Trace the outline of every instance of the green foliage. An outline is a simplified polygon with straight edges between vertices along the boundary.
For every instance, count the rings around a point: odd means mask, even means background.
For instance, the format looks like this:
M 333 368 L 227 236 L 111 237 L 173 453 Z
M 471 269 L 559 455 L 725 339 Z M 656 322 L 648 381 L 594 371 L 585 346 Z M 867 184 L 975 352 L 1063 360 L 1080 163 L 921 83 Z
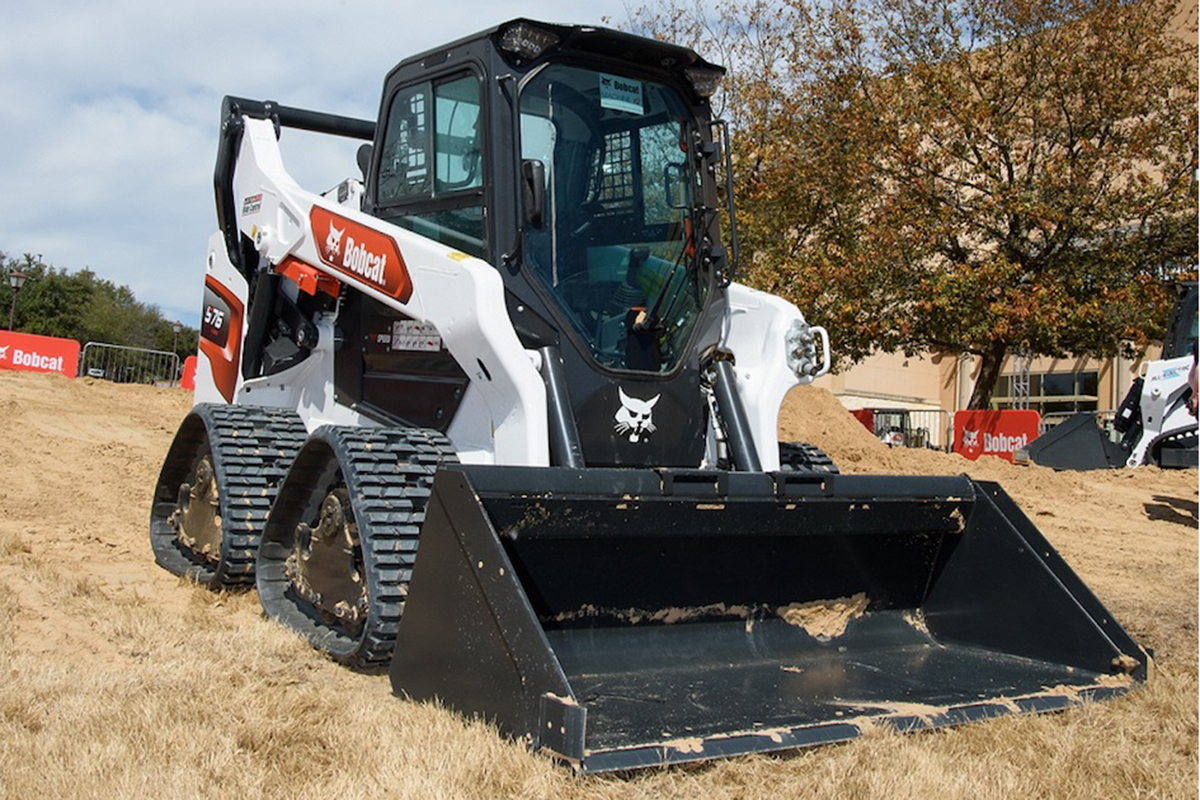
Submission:
M 1111 355 L 1160 335 L 1168 317 L 1171 278 L 1195 272 L 1197 228 L 1197 83 L 1195 51 L 1178 35 L 1175 0 L 845 0 L 809 5 L 803 0 L 726 0 L 710 12 L 702 5 L 662 0 L 631 14 L 631 27 L 690 45 L 713 58 L 724 57 L 732 75 L 720 104 L 738 126 L 736 181 L 744 249 L 751 257 L 742 279 L 794 301 L 810 319 L 830 329 L 842 367 L 878 350 L 967 352 L 984 360 L 971 407 L 985 407 L 1004 355 L 1019 348 L 1037 355 Z
M 7 277 L 11 270 L 21 270 L 28 278 L 16 297 L 14 330 L 28 333 L 74 339 L 82 343 L 95 342 L 151 349 L 178 353 L 182 359 L 196 352 L 198 331 L 184 325 L 176 342 L 172 321 L 165 319 L 156 307 L 139 302 L 130 289 L 100 278 L 87 269 L 75 273 L 46 264 L 39 258 L 26 253 L 21 259 L 12 258 L 0 251 L 0 309 L 3 313 L 3 324 L 7 327 L 9 311 L 13 309 L 12 292 Z

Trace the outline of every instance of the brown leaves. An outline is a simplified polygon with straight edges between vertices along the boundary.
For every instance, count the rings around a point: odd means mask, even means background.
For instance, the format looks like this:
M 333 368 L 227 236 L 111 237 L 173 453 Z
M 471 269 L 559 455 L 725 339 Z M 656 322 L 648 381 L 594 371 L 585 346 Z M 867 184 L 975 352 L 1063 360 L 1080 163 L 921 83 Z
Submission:
M 1196 264 L 1196 70 L 1194 49 L 1166 26 L 1174 17 L 1174 0 L 1065 0 L 1051 4 L 1038 0 L 837 0 L 831 4 L 729 0 L 712 10 L 667 1 L 633 15 L 641 24 L 664 19 L 698 34 L 690 43 L 708 55 L 720 54 L 731 71 L 723 104 L 737 124 L 739 213 L 749 281 L 796 302 L 812 320 L 829 328 L 843 365 L 878 349 L 938 347 L 979 352 L 1023 345 L 1043 354 L 1111 354 L 1123 338 L 1160 332 L 1165 316 L 1164 282 L 1178 266 Z

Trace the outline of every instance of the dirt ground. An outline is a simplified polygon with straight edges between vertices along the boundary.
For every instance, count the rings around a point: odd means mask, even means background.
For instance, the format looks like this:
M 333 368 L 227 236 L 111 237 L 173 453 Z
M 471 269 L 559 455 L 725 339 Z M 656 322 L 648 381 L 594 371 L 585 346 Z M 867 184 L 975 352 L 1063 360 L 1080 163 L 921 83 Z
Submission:
M 843 745 L 621 776 L 574 777 L 557 765 L 497 736 L 492 728 L 433 706 L 394 699 L 385 675 L 362 675 L 338 668 L 262 616 L 255 594 L 215 594 L 175 578 L 155 565 L 146 536 L 150 495 L 164 453 L 192 398 L 183 391 L 3 371 L 0 390 L 0 798 L 145 796 L 528 797 L 1036 797 L 1195 797 L 1198 783 L 1197 746 L 1197 474 L 1147 469 L 1065 474 L 925 451 L 890 450 L 875 440 L 824 391 L 800 388 L 788 396 L 780 421 L 784 438 L 811 442 L 828 451 L 845 473 L 958 474 L 999 482 L 1132 635 L 1156 653 L 1157 677 L 1148 687 L 1118 700 L 1036 717 L 1008 717 L 977 725 L 907 736 L 880 733 Z

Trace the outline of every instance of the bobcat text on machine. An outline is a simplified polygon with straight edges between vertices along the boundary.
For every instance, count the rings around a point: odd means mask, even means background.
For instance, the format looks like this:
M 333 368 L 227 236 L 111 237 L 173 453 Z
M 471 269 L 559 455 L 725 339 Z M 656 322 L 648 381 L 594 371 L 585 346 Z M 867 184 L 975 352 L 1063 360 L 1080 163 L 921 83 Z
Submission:
M 385 80 L 378 124 L 262 102 L 226 98 L 215 178 L 219 230 L 209 242 L 195 409 L 184 420 L 162 468 L 151 514 L 151 544 L 160 565 L 214 588 L 255 584 L 266 612 L 350 667 L 389 666 L 395 693 L 417 699 L 437 698 L 585 771 L 625 769 L 846 740 L 881 722 L 905 731 L 1041 710 L 1123 693 L 1148 678 L 1151 662 L 998 486 L 959 477 L 845 476 L 816 447 L 777 441 L 777 418 L 785 392 L 829 369 L 829 339 L 791 304 L 731 281 L 737 253 L 731 194 L 720 201 L 716 176 L 730 169 L 727 136 L 708 105 L 723 70 L 684 48 L 601 29 L 518 20 L 403 61 Z M 277 144 L 283 127 L 370 140 L 358 153 L 362 175 L 321 196 L 302 189 L 287 174 Z M 730 216 L 729 248 L 722 246 L 718 216 Z

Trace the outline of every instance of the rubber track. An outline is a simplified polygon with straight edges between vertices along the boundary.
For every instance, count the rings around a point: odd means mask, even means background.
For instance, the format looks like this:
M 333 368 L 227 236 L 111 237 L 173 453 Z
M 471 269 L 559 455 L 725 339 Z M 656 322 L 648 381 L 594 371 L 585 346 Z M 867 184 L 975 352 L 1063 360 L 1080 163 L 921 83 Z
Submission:
M 260 537 L 277 490 L 308 433 L 295 411 L 278 409 L 199 403 L 182 423 L 166 459 L 155 492 L 151 518 L 151 542 L 157 562 L 168 570 L 214 589 L 252 586 Z M 179 485 L 188 475 L 206 439 L 209 444 L 220 497 L 219 510 L 222 521 L 222 545 L 220 558 L 216 564 L 199 559 L 179 544 L 174 527 L 168 521 L 177 504 Z
M 1182 450 L 1195 449 L 1200 439 L 1197 428 L 1193 427 L 1183 429 L 1171 434 L 1161 434 L 1147 449 L 1143 463 L 1151 463 L 1162 468 L 1162 451 L 1166 449 L 1178 449 Z
M 419 428 L 356 428 L 325 426 L 317 430 L 297 458 L 268 521 L 259 562 L 257 588 L 266 613 L 297 632 L 339 662 L 358 668 L 381 667 L 390 662 L 433 479 L 440 463 L 458 463 L 449 439 L 435 430 Z M 283 568 L 292 547 L 297 523 L 313 523 L 326 492 L 338 482 L 338 471 L 347 488 L 358 529 L 368 589 L 368 614 L 362 630 L 355 636 L 336 624 L 326 624 L 309 604 L 292 593 Z
M 811 472 L 831 474 L 838 474 L 839 470 L 829 455 L 819 448 L 811 444 L 800 442 L 779 442 L 781 469 L 785 471 Z

